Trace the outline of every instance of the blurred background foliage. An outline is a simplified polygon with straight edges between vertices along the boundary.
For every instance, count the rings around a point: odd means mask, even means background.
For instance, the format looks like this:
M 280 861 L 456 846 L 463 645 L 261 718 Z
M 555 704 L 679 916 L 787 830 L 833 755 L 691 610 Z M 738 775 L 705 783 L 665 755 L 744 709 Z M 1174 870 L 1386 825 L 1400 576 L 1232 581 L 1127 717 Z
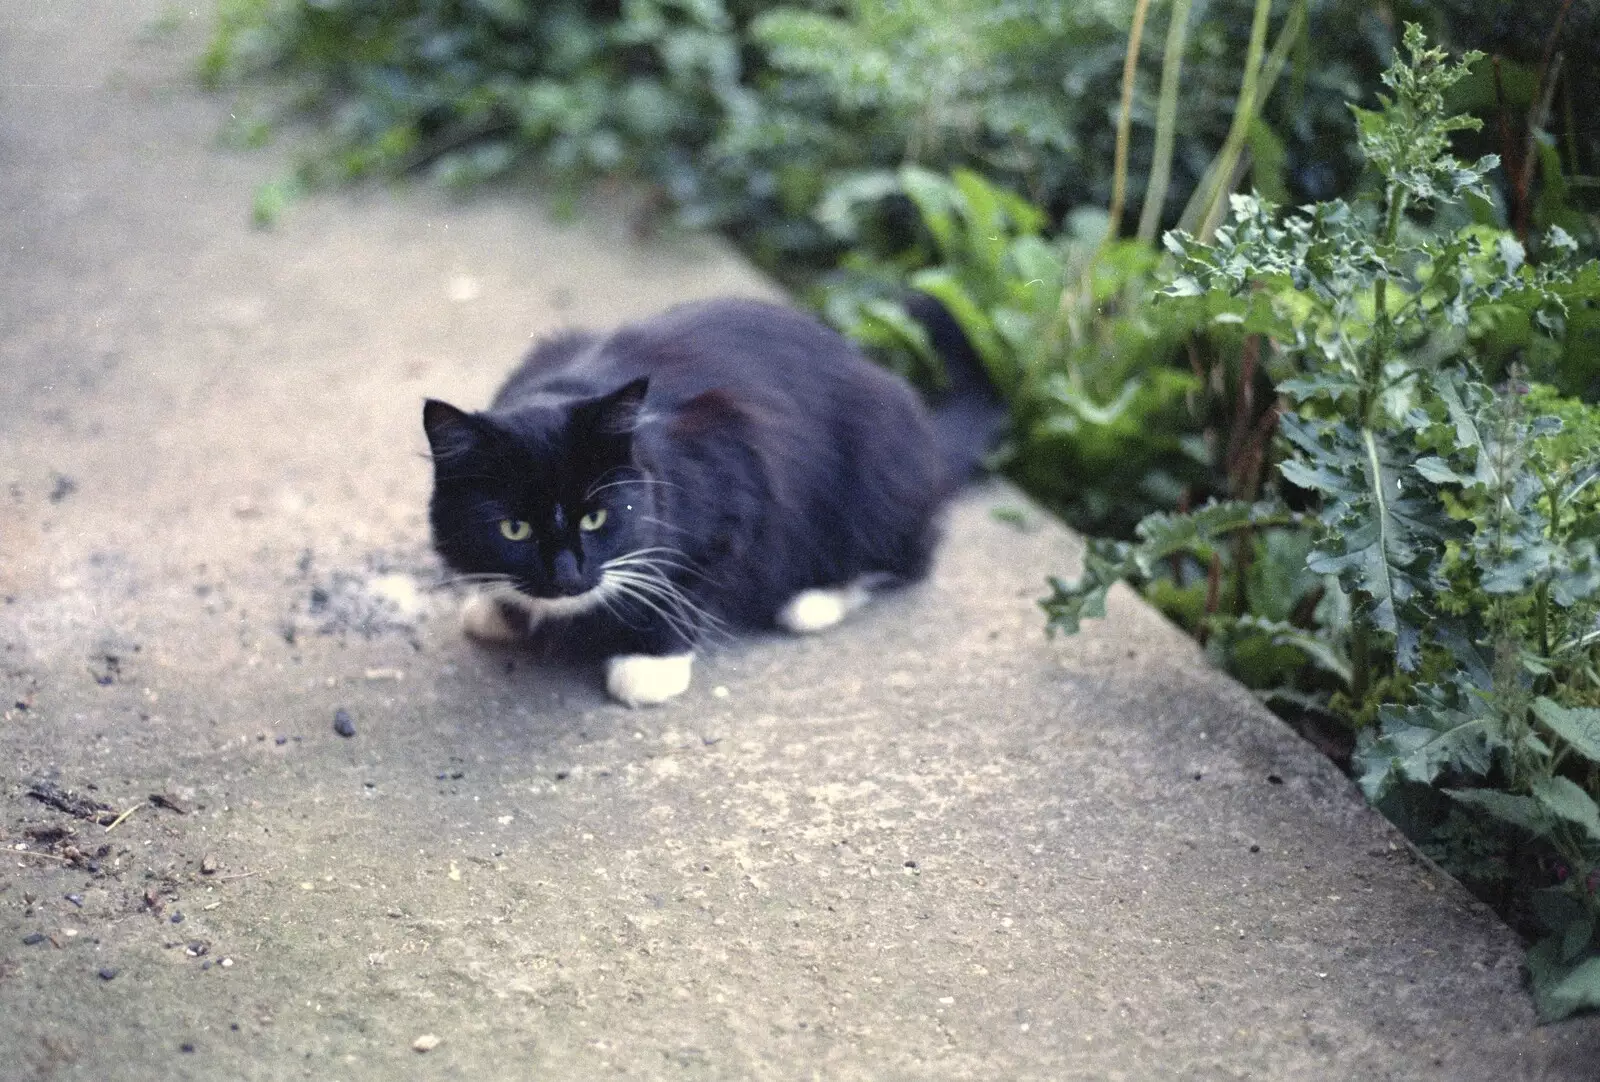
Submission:
M 1594 6 L 1561 0 L 1366 3 L 1362 0 L 1187 0 L 1150 6 L 1131 0 L 223 0 L 202 78 L 235 94 L 230 140 L 256 146 L 298 118 L 299 165 L 255 195 L 256 220 L 267 225 L 306 187 L 370 177 L 423 177 L 456 189 L 485 182 L 530 183 L 568 208 L 598 179 L 623 177 L 647 191 L 638 228 L 718 228 L 762 267 L 916 379 L 934 372 L 883 316 L 897 289 L 935 281 L 1012 395 L 1015 424 L 996 464 L 1079 529 L 1125 536 L 1147 511 L 1185 506 L 1227 489 L 1229 434 L 1218 427 L 1238 399 L 1237 373 L 1175 318 L 1151 308 L 1159 229 L 1194 220 L 1197 190 L 1236 126 L 1242 141 L 1225 182 L 1289 205 L 1350 194 L 1361 172 L 1349 102 L 1370 101 L 1402 19 L 1417 20 L 1445 43 L 1491 51 L 1459 103 L 1488 120 L 1477 139 L 1507 162 L 1495 205 L 1480 211 L 1531 236 L 1556 223 L 1585 244 L 1593 241 L 1600 134 L 1581 108 L 1597 89 L 1600 24 Z M 1281 77 L 1241 116 L 1241 87 L 1258 9 Z M 1121 95 L 1132 26 L 1149 22 L 1129 70 L 1125 166 L 1116 168 Z M 1581 393 L 1600 379 L 1594 360 L 1557 375 L 1563 391 Z M 928 218 L 937 176 L 953 193 L 942 234 Z M 1152 170 L 1164 90 L 1170 111 L 1168 164 Z M 984 202 L 1029 208 L 990 223 L 972 201 Z M 1117 237 L 1138 230 L 1141 243 L 1104 244 L 1114 201 Z M 974 243 L 997 225 L 1006 245 Z M 1161 193 L 1146 207 L 1147 184 L 1159 173 Z

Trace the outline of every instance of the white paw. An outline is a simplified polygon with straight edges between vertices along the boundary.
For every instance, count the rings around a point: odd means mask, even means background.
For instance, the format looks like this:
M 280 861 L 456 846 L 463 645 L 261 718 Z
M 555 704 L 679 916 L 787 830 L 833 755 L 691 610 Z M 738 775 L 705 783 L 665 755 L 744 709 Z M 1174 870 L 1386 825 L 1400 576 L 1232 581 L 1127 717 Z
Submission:
M 463 605 L 461 612 L 461 625 L 465 634 L 481 642 L 494 643 L 506 643 L 518 641 L 523 637 L 523 630 L 507 619 L 502 607 L 502 595 L 481 593 L 469 597 Z
M 660 656 L 644 655 L 620 655 L 609 659 L 607 669 L 607 689 L 613 698 L 631 707 L 659 704 L 683 693 L 689 687 L 694 654 Z
M 842 587 L 803 590 L 790 599 L 776 615 L 775 622 L 781 627 L 795 634 L 815 633 L 839 623 L 846 615 L 865 604 L 870 595 L 867 589 L 856 584 Z

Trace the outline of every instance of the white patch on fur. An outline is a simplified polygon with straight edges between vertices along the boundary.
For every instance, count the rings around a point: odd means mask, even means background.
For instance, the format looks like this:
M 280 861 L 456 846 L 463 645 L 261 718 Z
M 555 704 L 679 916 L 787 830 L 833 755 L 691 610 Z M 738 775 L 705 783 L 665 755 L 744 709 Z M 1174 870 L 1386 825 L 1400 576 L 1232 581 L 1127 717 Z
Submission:
M 794 595 L 776 615 L 775 622 L 781 627 L 795 634 L 807 634 L 819 632 L 839 623 L 850 613 L 864 605 L 870 598 L 870 591 L 859 582 L 841 587 L 809 589 Z
M 512 590 L 491 590 L 470 596 L 463 605 L 461 617 L 462 630 L 469 636 L 482 642 L 503 643 L 519 641 L 524 637 L 524 629 L 506 618 L 503 607 L 508 605 L 524 612 L 529 630 L 546 619 L 575 616 L 594 608 L 601 604 L 597 589 L 576 596 L 557 598 L 532 598 Z
M 646 655 L 621 655 L 610 658 L 607 667 L 607 689 L 613 698 L 631 707 L 660 704 L 683 693 L 690 685 L 693 652 L 677 655 L 658 656 Z
M 471 595 L 463 604 L 460 618 L 463 632 L 470 637 L 482 642 L 495 643 L 515 642 L 523 636 L 521 630 L 509 621 L 502 610 L 500 595 L 489 593 Z

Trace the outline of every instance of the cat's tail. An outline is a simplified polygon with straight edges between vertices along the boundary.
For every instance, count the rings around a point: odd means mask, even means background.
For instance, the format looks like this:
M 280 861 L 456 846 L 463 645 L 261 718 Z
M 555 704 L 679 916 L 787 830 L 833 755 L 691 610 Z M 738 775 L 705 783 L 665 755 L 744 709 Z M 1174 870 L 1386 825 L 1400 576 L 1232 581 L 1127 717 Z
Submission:
M 923 326 L 946 371 L 946 387 L 930 400 L 933 424 L 952 489 L 981 475 L 986 458 L 999 441 L 1006 427 L 1009 409 L 968 337 L 944 305 L 926 293 L 913 292 L 903 301 L 909 314 Z

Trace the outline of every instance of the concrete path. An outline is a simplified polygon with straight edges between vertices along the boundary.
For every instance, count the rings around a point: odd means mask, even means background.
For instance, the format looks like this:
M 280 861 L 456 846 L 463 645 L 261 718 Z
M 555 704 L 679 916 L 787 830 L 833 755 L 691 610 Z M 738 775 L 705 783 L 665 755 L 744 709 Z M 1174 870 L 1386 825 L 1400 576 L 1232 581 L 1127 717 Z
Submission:
M 570 324 L 605 325 L 688 297 L 771 289 L 710 241 L 641 247 L 602 207 L 576 225 L 554 225 L 526 192 L 456 203 L 421 189 L 315 197 L 269 234 L 248 228 L 249 193 L 283 158 L 218 148 L 226 104 L 195 92 L 186 73 L 205 32 L 184 6 L 0 0 L 0 935 L 0 1079 L 678 1078 L 749 1079 L 1588 1079 L 1600 1046 L 1592 1021 L 1536 1030 L 1519 981 L 1519 944 L 1457 886 L 1417 860 L 1335 771 L 1133 599 L 1084 637 L 1048 642 L 1035 604 L 1045 574 L 1072 568 L 1078 544 L 1001 486 L 975 492 L 956 509 L 936 577 L 818 639 L 748 641 L 707 660 L 684 700 L 639 713 L 606 702 L 593 672 L 550 672 L 459 638 L 450 597 L 430 590 L 419 400 L 431 393 L 478 405 L 530 337 Z M 28 795 L 45 781 L 107 807 L 78 818 Z M 1022 528 L 991 515 L 997 505 L 1023 510 Z M 335 735 L 336 710 L 347 711 L 356 735 Z

